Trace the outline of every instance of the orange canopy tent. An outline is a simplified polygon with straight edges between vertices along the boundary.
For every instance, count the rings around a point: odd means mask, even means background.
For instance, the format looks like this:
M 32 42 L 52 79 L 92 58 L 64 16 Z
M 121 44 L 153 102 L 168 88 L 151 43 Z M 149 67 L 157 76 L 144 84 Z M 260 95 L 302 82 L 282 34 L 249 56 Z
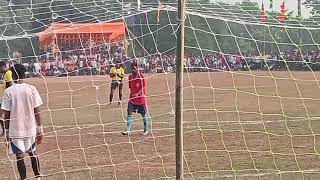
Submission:
M 54 23 L 49 26 L 45 31 L 39 33 L 39 39 L 41 48 L 45 48 L 53 44 L 59 44 L 58 41 L 66 41 L 70 42 L 81 41 L 79 42 L 88 41 L 93 41 L 96 43 L 101 43 L 105 42 L 112 43 L 118 42 L 125 41 L 126 37 L 126 33 L 125 32 L 126 26 L 124 22 L 115 22 L 111 23 Z

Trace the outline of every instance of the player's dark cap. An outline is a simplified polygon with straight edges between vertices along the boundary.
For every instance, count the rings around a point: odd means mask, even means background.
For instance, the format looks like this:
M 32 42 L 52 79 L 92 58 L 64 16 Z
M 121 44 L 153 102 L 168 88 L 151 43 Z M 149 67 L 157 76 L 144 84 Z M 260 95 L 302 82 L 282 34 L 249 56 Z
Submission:
M 24 79 L 25 77 L 26 68 L 23 65 L 19 64 L 15 64 L 14 66 L 9 69 L 12 71 L 12 76 L 13 80 Z

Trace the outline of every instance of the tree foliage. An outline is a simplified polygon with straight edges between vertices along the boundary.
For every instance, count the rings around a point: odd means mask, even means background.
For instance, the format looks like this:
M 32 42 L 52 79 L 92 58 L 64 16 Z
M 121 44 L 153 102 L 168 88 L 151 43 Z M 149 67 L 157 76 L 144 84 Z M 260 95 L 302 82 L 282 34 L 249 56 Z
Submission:
M 123 1 L 87 0 L 68 0 L 64 1 L 54 0 L 33 0 L 31 4 L 23 0 L 12 0 L 13 5 L 9 5 L 8 1 L 0 1 L 0 58 L 6 58 L 11 57 L 14 51 L 19 51 L 26 57 L 30 56 L 33 57 L 39 54 L 37 34 L 42 31 L 54 22 L 95 22 L 126 21 L 128 25 L 129 49 L 129 54 L 137 56 L 167 52 L 174 53 L 176 45 L 176 32 L 179 24 L 176 11 L 160 11 L 160 22 L 157 22 L 157 6 L 158 0 L 140 0 L 144 3 L 140 13 L 137 9 L 136 0 L 124 0 L 124 4 L 118 3 Z M 280 53 L 280 51 L 288 51 L 294 48 L 300 48 L 303 50 L 318 49 L 317 44 L 319 44 L 320 34 L 318 30 L 312 27 L 317 27 L 317 22 L 306 19 L 302 20 L 292 16 L 292 12 L 287 12 L 287 22 L 281 23 L 277 20 L 278 12 L 267 12 L 267 21 L 264 23 L 258 23 L 258 17 L 260 9 L 259 4 L 245 1 L 241 3 L 231 5 L 223 3 L 210 3 L 206 0 L 189 0 L 186 19 L 185 38 L 186 52 L 200 54 L 216 52 L 220 52 L 243 55 L 247 54 Z M 318 0 L 306 0 L 312 10 L 314 19 L 319 16 L 320 8 Z M 175 4 L 177 0 L 161 0 L 162 3 L 168 7 L 177 8 Z M 136 17 L 133 25 L 129 25 L 129 20 L 132 16 Z
M 307 8 L 311 9 L 312 18 L 318 21 L 320 20 L 320 1 L 318 0 L 307 0 L 303 3 Z

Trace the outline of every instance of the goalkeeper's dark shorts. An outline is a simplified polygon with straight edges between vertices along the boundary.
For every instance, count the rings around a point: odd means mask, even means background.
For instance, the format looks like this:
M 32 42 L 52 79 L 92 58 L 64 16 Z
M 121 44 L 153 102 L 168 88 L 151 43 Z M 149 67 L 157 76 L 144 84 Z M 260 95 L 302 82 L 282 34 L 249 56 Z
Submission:
M 146 112 L 146 108 L 145 104 L 137 105 L 130 102 L 128 104 L 128 112 L 135 112 L 135 113 L 137 112 L 141 114 L 145 114 Z
M 111 84 L 111 88 L 113 89 L 117 89 L 116 88 L 121 86 L 121 88 L 123 84 L 122 80 L 112 80 Z

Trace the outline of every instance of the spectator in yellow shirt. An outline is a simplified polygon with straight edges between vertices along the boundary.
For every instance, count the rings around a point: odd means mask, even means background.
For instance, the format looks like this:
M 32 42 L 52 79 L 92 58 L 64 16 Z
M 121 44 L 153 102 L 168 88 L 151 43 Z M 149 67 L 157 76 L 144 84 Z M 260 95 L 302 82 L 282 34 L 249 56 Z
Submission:
M 1 98 L 4 90 L 12 85 L 13 85 L 12 73 L 12 69 L 11 71 L 7 66 L 7 63 L 4 61 L 0 61 L 0 72 L 3 76 L 3 82 L 2 80 L 3 86 L 3 88 L 0 88 L 1 90 Z M 4 113 L 1 109 L 0 111 L 0 123 L 2 130 L 2 136 L 4 133 L 4 123 L 3 119 L 4 117 Z M 0 100 L 0 106 L 2 101 L 3 100 Z
M 110 77 L 112 78 L 110 94 L 109 98 L 110 102 L 110 105 L 113 101 L 113 96 L 116 89 L 117 87 L 119 90 L 119 100 L 118 105 L 120 105 L 122 98 L 122 94 L 123 84 L 122 80 L 124 77 L 125 72 L 123 67 L 121 67 L 121 62 L 119 61 L 117 61 L 115 66 L 111 68 L 110 73 Z

